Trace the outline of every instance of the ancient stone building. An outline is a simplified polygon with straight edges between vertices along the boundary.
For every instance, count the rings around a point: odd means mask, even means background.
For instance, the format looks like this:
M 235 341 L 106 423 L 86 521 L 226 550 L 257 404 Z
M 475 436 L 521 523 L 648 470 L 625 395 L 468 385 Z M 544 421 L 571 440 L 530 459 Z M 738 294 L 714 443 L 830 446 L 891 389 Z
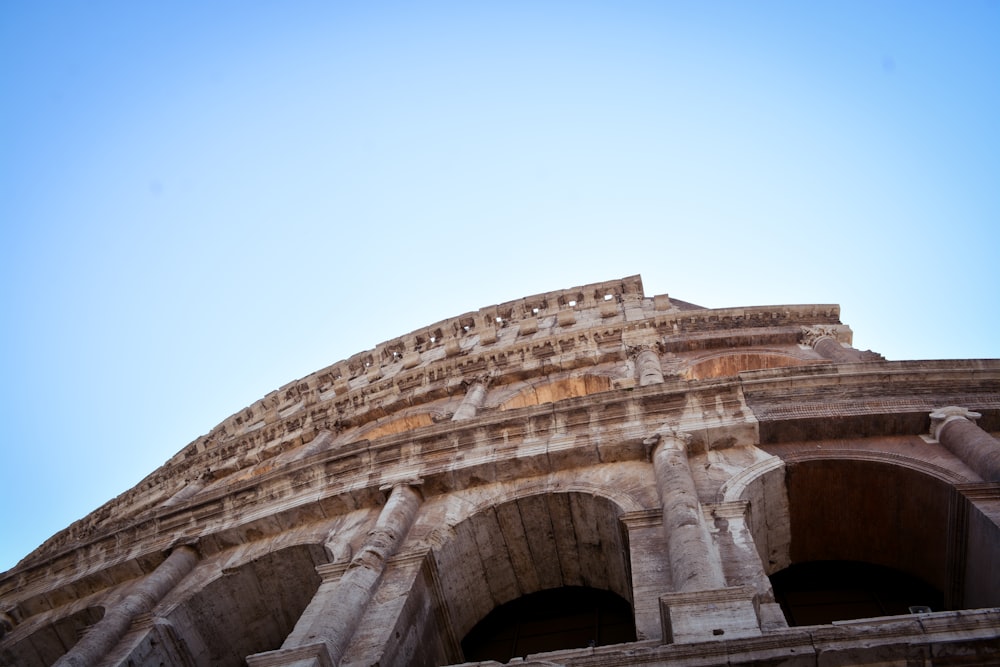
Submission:
M 1000 360 L 894 362 L 855 348 L 834 304 L 707 309 L 664 296 L 645 297 L 639 276 L 523 298 L 456 317 L 386 342 L 280 388 L 190 444 L 134 488 L 49 540 L 0 579 L 0 665 L 429 666 L 491 660 L 550 665 L 1000 665 L 1000 443 Z

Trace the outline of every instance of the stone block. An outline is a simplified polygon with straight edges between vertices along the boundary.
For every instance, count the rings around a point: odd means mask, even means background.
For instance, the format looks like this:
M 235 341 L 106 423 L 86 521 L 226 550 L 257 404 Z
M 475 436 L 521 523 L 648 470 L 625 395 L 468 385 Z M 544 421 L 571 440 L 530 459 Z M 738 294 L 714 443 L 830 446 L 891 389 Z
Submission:
M 538 328 L 538 322 L 537 318 L 528 318 L 520 322 L 519 331 L 519 335 L 531 335 L 537 332 Z
M 601 318 L 609 318 L 620 314 L 621 310 L 617 302 L 611 300 L 609 301 L 605 301 L 600 304 L 599 310 Z
M 317 643 L 298 647 L 276 650 L 249 656 L 246 659 L 248 667 L 335 667 L 324 644 Z
M 750 586 L 743 586 L 703 591 L 672 593 L 660 596 L 662 634 L 664 643 L 687 643 L 705 641 L 715 641 L 760 636 L 761 632 L 756 594 Z

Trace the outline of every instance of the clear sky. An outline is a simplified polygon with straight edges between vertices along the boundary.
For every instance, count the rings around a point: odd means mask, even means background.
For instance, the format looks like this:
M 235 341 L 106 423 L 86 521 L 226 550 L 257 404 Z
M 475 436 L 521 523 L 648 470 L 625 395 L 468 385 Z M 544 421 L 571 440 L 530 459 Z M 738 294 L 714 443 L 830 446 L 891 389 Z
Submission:
M 428 2 L 62 2 L 8 0 L 0 4 L 0 413 L 2 420 L 0 570 L 8 569 L 46 538 L 140 481 L 179 449 L 272 389 L 381 342 L 442 319 L 521 296 L 641 273 L 648 295 L 664 293 L 708 307 L 838 302 L 859 346 L 895 359 L 1000 357 L 997 250 L 1000 230 L 1000 2 L 923 2 Z

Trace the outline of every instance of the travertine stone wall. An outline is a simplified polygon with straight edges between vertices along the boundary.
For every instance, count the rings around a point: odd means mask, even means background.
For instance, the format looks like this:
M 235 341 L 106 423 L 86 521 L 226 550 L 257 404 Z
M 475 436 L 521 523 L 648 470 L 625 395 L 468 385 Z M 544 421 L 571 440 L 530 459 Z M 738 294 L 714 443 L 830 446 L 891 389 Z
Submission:
M 665 295 L 646 297 L 638 275 L 510 301 L 427 326 L 288 383 L 185 447 L 140 484 L 48 541 L 0 579 L 0 665 L 98 664 L 103 665 L 443 665 L 463 662 L 462 638 L 494 609 L 535 592 L 570 586 L 609 590 L 631 606 L 637 641 L 614 646 L 570 647 L 537 658 L 556 665 L 867 664 L 946 664 L 949 659 L 999 660 L 1000 611 L 961 608 L 1000 606 L 1000 494 L 991 468 L 1000 422 L 1000 361 L 894 362 L 851 347 L 852 334 L 833 305 L 705 309 Z M 953 611 L 790 629 L 767 578 L 797 562 L 825 558 L 862 558 L 918 575 L 940 588 Z

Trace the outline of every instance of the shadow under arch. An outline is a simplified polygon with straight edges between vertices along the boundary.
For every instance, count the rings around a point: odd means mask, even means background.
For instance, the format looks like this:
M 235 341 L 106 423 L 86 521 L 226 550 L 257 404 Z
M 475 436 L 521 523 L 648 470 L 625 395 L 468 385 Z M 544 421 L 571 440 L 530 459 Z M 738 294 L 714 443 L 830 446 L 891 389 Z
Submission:
M 591 588 L 570 586 L 531 593 L 495 608 L 470 631 L 461 642 L 465 660 L 472 661 L 494 660 L 504 662 L 516 657 L 553 650 L 611 645 L 636 641 L 636 632 L 631 606 L 627 600 L 609 591 Z
M 814 587 L 819 597 L 835 598 L 850 579 L 853 589 L 877 595 L 876 589 L 889 579 L 906 582 L 894 590 L 921 590 L 915 599 L 932 599 L 947 609 L 961 608 L 961 549 L 956 549 L 955 486 L 965 481 L 958 473 L 928 462 L 890 452 L 827 448 L 801 450 L 761 461 L 724 485 L 720 500 L 740 500 L 749 503 L 749 527 L 766 573 L 771 577 L 776 598 L 787 601 L 807 572 L 823 572 L 813 578 L 839 582 L 826 589 Z M 823 614 L 808 612 L 801 617 L 823 618 Z M 865 605 L 858 605 L 853 613 L 864 613 Z
M 745 502 L 749 504 L 748 525 L 766 574 L 770 575 L 790 565 L 796 557 L 793 548 L 790 488 L 791 471 L 799 466 L 835 465 L 839 462 L 849 462 L 866 468 L 871 465 L 884 467 L 875 469 L 887 471 L 900 470 L 918 489 L 915 495 L 923 494 L 923 484 L 918 480 L 924 480 L 935 489 L 935 502 L 948 509 L 954 487 L 970 481 L 958 472 L 920 459 L 893 452 L 824 446 L 816 449 L 802 449 L 779 456 L 771 455 L 742 470 L 721 485 L 717 498 L 718 502 Z M 816 488 L 812 501 L 823 505 L 835 502 L 846 493 L 845 489 L 829 485 Z M 802 516 L 802 492 L 796 494 L 800 511 L 795 515 L 800 526 L 807 521 Z M 802 530 L 796 532 L 797 547 L 802 545 Z M 815 532 L 822 533 L 824 529 L 816 528 Z M 816 484 L 829 484 L 824 481 Z
M 328 561 L 322 545 L 304 544 L 277 550 L 233 568 L 226 569 L 167 614 L 164 622 L 156 623 L 147 638 L 134 649 L 129 657 L 136 664 L 187 664 L 217 667 L 233 667 L 245 665 L 245 656 L 279 648 L 319 587 L 321 581 L 315 567 Z
M 543 591 L 573 587 L 609 592 L 628 605 L 632 636 L 635 632 L 631 612 L 631 580 L 627 541 L 619 522 L 624 509 L 605 497 L 581 491 L 561 491 L 518 496 L 475 512 L 454 526 L 449 540 L 440 544 L 430 555 L 438 572 L 448 574 L 441 580 L 440 601 L 450 622 L 451 635 L 459 641 L 495 609 L 520 598 Z M 573 646 L 554 646 L 547 649 L 578 648 Z
M 73 613 L 37 629 L 29 635 L 4 648 L 0 653 L 0 667 L 47 667 L 55 662 L 72 648 L 82 636 L 86 629 L 99 621 L 105 614 L 104 607 L 92 606 Z
M 789 625 L 796 626 L 825 624 L 852 619 L 902 615 L 919 611 L 940 611 L 943 606 L 942 593 L 919 578 L 890 567 L 855 561 L 836 560 L 797 563 L 773 575 L 771 579 L 776 598 Z

